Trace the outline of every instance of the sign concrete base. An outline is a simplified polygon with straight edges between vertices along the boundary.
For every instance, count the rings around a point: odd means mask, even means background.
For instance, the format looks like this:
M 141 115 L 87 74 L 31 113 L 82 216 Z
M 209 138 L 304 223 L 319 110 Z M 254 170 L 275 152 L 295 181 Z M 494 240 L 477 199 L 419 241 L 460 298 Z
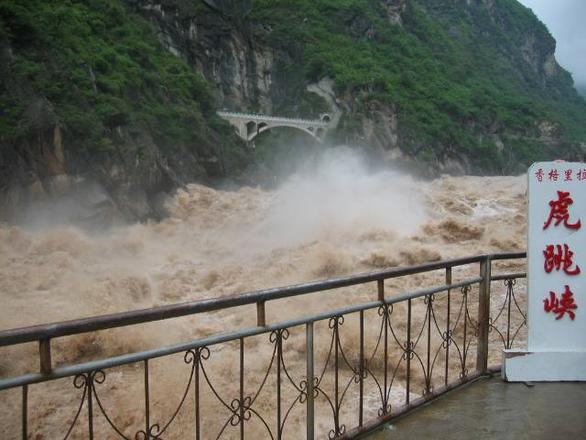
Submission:
M 503 350 L 503 361 L 501 373 L 504 380 L 510 382 L 529 382 L 552 381 L 586 381 L 586 352 L 582 351 L 534 351 L 512 350 Z

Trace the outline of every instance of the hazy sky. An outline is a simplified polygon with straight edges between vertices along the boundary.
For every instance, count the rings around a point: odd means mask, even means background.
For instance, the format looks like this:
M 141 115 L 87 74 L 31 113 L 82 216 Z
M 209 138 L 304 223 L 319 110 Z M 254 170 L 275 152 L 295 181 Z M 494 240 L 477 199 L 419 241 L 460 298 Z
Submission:
M 575 83 L 581 85 L 586 85 L 586 0 L 518 0 L 524 5 L 532 9 L 536 16 L 545 24 L 557 42 L 555 57 L 559 64 L 572 73 Z

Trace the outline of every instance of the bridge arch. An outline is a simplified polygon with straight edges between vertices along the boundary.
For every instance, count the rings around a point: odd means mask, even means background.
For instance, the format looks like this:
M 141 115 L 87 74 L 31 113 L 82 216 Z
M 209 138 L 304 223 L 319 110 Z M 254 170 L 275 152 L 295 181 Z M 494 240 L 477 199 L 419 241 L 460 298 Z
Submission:
M 229 122 L 235 128 L 238 135 L 244 140 L 251 143 L 257 136 L 265 131 L 275 128 L 286 127 L 298 129 L 311 136 L 321 143 L 324 141 L 327 131 L 330 127 L 331 117 L 327 114 L 322 114 L 319 119 L 313 120 L 288 118 L 271 116 L 256 114 L 249 114 L 220 111 L 218 115 Z
M 257 136 L 266 131 L 270 130 L 274 128 L 279 128 L 284 127 L 297 129 L 302 131 L 316 139 L 318 142 L 322 143 L 324 136 L 320 136 L 318 132 L 320 129 L 316 130 L 311 127 L 306 128 L 297 126 L 292 124 L 276 124 L 270 125 L 260 123 L 257 130 L 248 140 L 250 141 L 254 140 Z

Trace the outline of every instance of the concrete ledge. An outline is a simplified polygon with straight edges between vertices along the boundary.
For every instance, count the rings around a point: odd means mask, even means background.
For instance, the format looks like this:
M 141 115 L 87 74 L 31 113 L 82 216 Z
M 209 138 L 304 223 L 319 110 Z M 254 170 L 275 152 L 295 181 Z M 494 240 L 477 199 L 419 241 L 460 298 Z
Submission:
M 582 351 L 538 351 L 504 350 L 501 374 L 504 380 L 510 382 L 571 381 L 586 381 L 586 352 Z
M 521 383 L 505 383 L 499 377 L 487 380 L 481 380 L 440 397 L 432 403 L 399 419 L 398 418 L 363 440 L 569 440 L 586 439 L 586 383 L 566 382 L 536 383 L 530 388 Z

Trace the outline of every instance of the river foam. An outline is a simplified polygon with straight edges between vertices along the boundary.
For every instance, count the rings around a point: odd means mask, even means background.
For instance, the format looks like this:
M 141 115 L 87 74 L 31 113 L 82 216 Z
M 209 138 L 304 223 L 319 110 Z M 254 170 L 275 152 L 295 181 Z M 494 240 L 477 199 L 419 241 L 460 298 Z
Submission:
M 170 216 L 159 222 L 118 226 L 92 233 L 72 226 L 56 225 L 45 229 L 0 225 L 0 327 L 4 329 L 188 301 L 402 265 L 409 265 L 467 255 L 523 249 L 525 245 L 525 177 L 444 177 L 424 182 L 395 169 L 374 171 L 348 149 L 332 150 L 273 190 L 245 187 L 233 190 L 217 190 L 194 183 L 180 189 L 166 203 Z M 56 365 L 135 351 L 253 325 L 254 310 L 227 310 L 204 316 L 66 338 L 55 345 L 54 358 Z M 373 298 L 372 286 L 360 286 L 342 295 L 311 295 L 301 300 L 282 301 L 266 310 L 270 321 L 285 319 Z M 0 362 L 0 372 L 3 376 L 36 369 L 36 347 L 27 345 L 4 350 Z M 34 404 L 40 412 L 59 409 L 63 422 L 72 414 L 64 410 L 71 398 L 54 385 L 48 385 L 54 397 L 52 403 L 41 399 Z M 120 402 L 141 387 L 140 378 L 128 368 L 108 382 L 111 386 L 128 388 L 119 395 Z M 392 281 L 388 288 L 397 293 L 438 281 L 433 274 Z M 164 378 L 170 390 L 183 383 L 179 365 L 167 369 L 180 379 Z M 302 336 L 292 338 L 301 359 L 305 357 Z M 232 375 L 230 362 L 218 366 L 219 377 Z M 141 408 L 129 409 L 126 420 L 140 420 Z M 59 422 L 44 428 L 50 439 L 59 432 Z M 271 345 L 250 342 L 258 354 L 271 349 Z M 251 368 L 261 369 L 266 360 L 259 354 L 258 360 L 249 360 Z M 163 414 L 173 410 L 160 394 Z M 3 415 L 12 403 L 0 397 Z M 43 427 L 43 421 L 32 418 L 31 426 Z

